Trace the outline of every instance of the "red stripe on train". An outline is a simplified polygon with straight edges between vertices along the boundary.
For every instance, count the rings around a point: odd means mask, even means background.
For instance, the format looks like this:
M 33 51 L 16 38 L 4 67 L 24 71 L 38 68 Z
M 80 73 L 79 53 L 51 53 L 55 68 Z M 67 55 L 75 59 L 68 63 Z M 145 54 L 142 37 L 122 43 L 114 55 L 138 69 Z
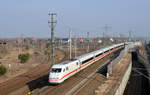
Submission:
M 100 56 L 90 61 L 89 62 L 82 65 L 78 68 L 72 71 L 65 75 L 60 79 L 49 79 L 49 81 L 60 81 L 61 80 L 72 73 L 82 68 L 95 61 L 95 59 L 98 60 L 96 59 L 100 59 L 105 56 L 112 52 L 117 50 L 123 47 L 119 47 L 115 49 L 111 51 L 110 51 L 107 53 L 103 54 Z

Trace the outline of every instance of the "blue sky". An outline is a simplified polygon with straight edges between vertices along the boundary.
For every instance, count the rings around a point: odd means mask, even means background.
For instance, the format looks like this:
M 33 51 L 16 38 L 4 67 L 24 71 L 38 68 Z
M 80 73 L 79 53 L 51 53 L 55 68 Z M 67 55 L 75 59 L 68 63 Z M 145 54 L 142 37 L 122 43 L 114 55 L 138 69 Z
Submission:
M 150 0 L 0 0 L 0 36 L 1 38 L 10 37 L 17 37 L 22 35 L 25 37 L 29 36 L 32 37 L 50 37 L 50 30 L 47 23 L 49 18 L 48 15 L 48 11 L 57 13 L 56 21 L 58 22 L 55 28 L 55 36 L 62 37 L 67 37 L 68 35 L 69 28 L 72 28 L 73 34 L 74 35 L 79 36 L 86 36 L 86 32 L 90 32 L 90 37 L 95 37 L 102 36 L 102 32 L 104 31 L 102 27 L 106 24 L 107 24 L 111 27 L 108 31 L 109 35 L 114 35 L 116 36 L 121 33 L 121 34 L 128 35 L 128 31 L 131 30 L 133 31 L 132 35 L 136 37 L 142 36 L 143 37 L 149 37 L 150 31 Z

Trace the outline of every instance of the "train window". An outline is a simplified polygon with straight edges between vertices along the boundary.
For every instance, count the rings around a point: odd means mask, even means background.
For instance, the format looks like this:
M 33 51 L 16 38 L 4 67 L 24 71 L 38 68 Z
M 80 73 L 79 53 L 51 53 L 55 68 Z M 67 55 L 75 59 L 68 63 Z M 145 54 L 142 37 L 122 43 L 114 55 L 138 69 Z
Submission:
M 67 70 L 70 68 L 66 67 L 66 71 Z
M 60 68 L 52 68 L 51 71 L 53 73 L 57 73 L 61 72 L 62 69 Z
M 62 71 L 65 72 L 65 69 Z
M 103 52 L 105 53 L 109 51 L 108 49 L 107 51 Z
M 93 58 L 94 57 L 90 58 L 82 62 L 82 64 L 83 64 L 93 59 Z
M 97 55 L 95 56 L 97 57 L 101 55 L 103 54 L 101 53 Z
M 78 62 L 75 64 L 78 65 Z

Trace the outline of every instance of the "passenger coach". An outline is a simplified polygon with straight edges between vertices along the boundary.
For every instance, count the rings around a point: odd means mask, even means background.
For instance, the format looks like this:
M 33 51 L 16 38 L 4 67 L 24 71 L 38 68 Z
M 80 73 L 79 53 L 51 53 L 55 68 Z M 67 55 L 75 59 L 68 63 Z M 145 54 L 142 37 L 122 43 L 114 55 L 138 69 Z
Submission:
M 122 44 L 117 44 L 104 48 L 94 51 L 90 53 L 85 54 L 81 56 L 77 57 L 74 59 L 62 62 L 63 63 L 53 65 L 50 70 L 49 77 L 49 83 L 57 84 L 61 83 L 65 80 L 72 76 L 83 69 L 84 69 L 95 62 L 101 59 L 107 55 L 119 49 L 124 48 L 124 43 L 120 43 Z

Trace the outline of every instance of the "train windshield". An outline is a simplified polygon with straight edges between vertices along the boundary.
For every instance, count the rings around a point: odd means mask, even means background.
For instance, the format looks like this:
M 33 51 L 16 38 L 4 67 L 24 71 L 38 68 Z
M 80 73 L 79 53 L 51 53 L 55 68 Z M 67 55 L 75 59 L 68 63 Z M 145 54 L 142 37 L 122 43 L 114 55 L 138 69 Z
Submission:
M 62 69 L 60 68 L 52 68 L 51 71 L 53 73 L 60 73 Z

